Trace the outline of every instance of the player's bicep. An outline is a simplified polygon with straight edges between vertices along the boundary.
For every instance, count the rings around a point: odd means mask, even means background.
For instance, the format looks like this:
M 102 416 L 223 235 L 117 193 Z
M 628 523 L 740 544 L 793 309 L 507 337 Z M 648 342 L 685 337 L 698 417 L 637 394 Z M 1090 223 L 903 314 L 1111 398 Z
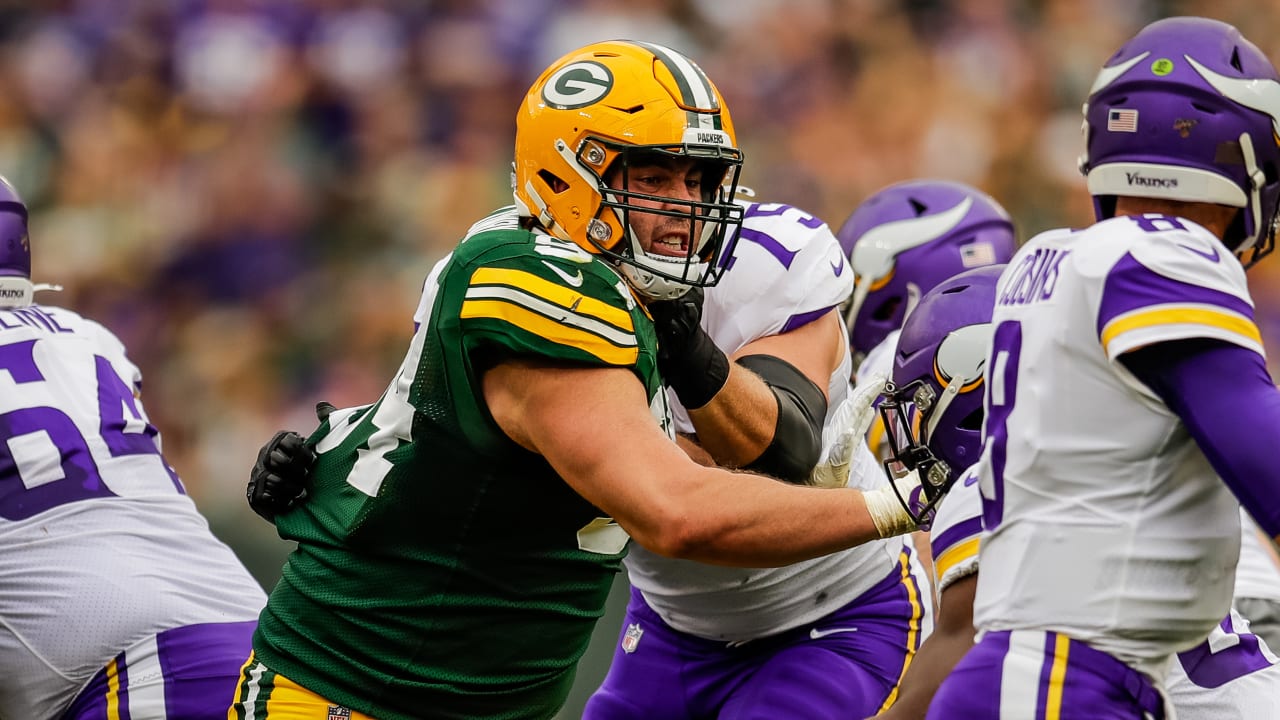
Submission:
M 630 369 L 579 367 L 516 360 L 500 363 L 485 373 L 483 384 L 485 399 L 495 423 L 516 443 L 544 457 L 558 473 L 579 494 L 623 525 L 646 521 L 660 511 L 661 493 L 650 492 L 653 483 L 667 475 L 672 465 L 691 465 L 685 453 L 664 433 L 658 420 L 650 411 L 644 387 Z
M 845 350 L 845 338 L 836 312 L 831 310 L 821 317 L 800 327 L 781 333 L 760 338 L 745 345 L 732 356 L 734 360 L 753 355 L 766 355 L 780 358 L 797 369 L 826 395 L 831 375 L 840 364 Z

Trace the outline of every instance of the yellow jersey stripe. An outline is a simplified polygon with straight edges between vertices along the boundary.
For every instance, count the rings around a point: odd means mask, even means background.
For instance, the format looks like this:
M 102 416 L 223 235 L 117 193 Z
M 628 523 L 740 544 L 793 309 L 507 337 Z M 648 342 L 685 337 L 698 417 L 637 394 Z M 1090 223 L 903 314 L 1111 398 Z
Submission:
M 637 346 L 635 334 L 591 317 L 574 313 L 571 309 L 561 307 L 509 287 L 492 286 L 473 288 L 468 290 L 464 299 L 464 304 L 474 301 L 499 301 L 523 307 L 551 321 L 572 326 L 598 335 L 615 345 L 624 347 Z
M 979 551 L 981 536 L 976 536 L 951 546 L 934 559 L 936 577 L 941 578 L 959 563 L 977 556 Z
M 1202 325 L 1221 329 L 1246 338 L 1260 346 L 1262 342 L 1261 335 L 1255 323 L 1239 314 L 1220 309 L 1212 309 L 1203 306 L 1195 307 L 1186 306 L 1172 307 L 1166 305 L 1152 310 L 1140 311 L 1120 316 L 1114 319 L 1104 327 L 1101 338 L 1102 345 L 1106 347 L 1116 336 L 1135 330 L 1164 325 Z
M 464 319 L 480 318 L 502 320 L 554 343 L 579 349 L 611 365 L 625 366 L 634 365 L 638 359 L 639 352 L 633 338 L 630 346 L 620 347 L 610 342 L 600 335 L 590 331 L 552 320 L 524 307 L 501 300 L 465 300 L 459 316 Z
M 897 681 L 885 701 L 877 712 L 885 712 L 896 700 L 902 679 L 905 675 L 913 659 L 918 646 L 920 629 L 923 612 L 917 587 L 911 574 L 910 559 L 909 553 L 905 550 L 900 553 L 899 561 L 901 576 L 901 580 L 907 591 L 909 603 L 912 611 L 907 633 L 906 647 L 907 651 L 903 665 Z
M 1060 720 L 1065 677 L 1069 657 L 1070 640 L 1068 636 L 1061 634 L 1055 634 L 1054 659 L 1051 667 L 1046 699 L 1045 720 Z
M 526 271 L 500 268 L 481 267 L 471 277 L 470 288 L 487 285 L 500 285 L 515 288 L 526 294 L 555 305 L 609 324 L 626 332 L 634 334 L 634 325 L 629 312 L 585 295 Z

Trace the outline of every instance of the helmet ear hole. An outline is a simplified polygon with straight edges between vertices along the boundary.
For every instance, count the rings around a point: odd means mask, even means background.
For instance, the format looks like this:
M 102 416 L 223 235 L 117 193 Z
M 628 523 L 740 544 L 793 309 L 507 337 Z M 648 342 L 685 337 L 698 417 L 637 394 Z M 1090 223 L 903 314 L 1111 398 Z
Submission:
M 538 175 L 554 193 L 559 194 L 564 192 L 570 188 L 568 183 L 553 173 L 546 169 L 538 170 Z
M 965 430 L 974 431 L 980 431 L 984 416 L 983 408 L 979 406 L 963 418 L 958 427 Z
M 1231 221 L 1224 236 L 1223 242 L 1232 252 L 1236 251 L 1246 236 L 1245 229 L 1245 214 L 1241 208 Z M 1236 238 L 1235 242 L 1230 241 L 1231 238 Z
M 871 317 L 875 320 L 881 322 L 885 322 L 891 319 L 903 300 L 900 296 L 894 296 L 887 299 L 882 303 L 877 306 Z

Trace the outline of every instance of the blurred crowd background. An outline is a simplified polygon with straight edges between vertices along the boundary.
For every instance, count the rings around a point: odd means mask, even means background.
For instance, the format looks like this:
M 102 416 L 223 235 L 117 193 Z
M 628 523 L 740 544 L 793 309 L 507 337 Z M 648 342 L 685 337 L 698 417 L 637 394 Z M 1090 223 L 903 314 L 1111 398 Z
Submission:
M 767 200 L 797 204 L 838 227 L 857 203 L 887 183 L 923 176 L 958 179 L 986 189 L 1011 210 L 1024 240 L 1044 228 L 1090 223 L 1091 210 L 1075 161 L 1081 149 L 1080 107 L 1098 67 L 1140 26 L 1161 16 L 1196 13 L 1234 23 L 1274 59 L 1280 60 L 1280 2 L 1247 0 L 78 0 L 0 2 L 0 168 L 30 204 L 36 280 L 64 284 L 65 292 L 40 298 L 98 318 L 122 338 L 145 375 L 145 403 L 173 461 L 203 512 L 267 587 L 275 582 L 285 547 L 243 504 L 243 486 L 258 447 L 280 426 L 310 431 L 317 399 L 350 406 L 375 400 L 401 359 L 422 279 L 475 219 L 510 200 L 509 174 L 515 111 L 532 79 L 554 58 L 589 41 L 625 36 L 667 44 L 698 60 L 727 98 L 747 160 L 743 181 Z M 1263 332 L 1275 358 L 1280 356 L 1280 257 L 1251 271 Z

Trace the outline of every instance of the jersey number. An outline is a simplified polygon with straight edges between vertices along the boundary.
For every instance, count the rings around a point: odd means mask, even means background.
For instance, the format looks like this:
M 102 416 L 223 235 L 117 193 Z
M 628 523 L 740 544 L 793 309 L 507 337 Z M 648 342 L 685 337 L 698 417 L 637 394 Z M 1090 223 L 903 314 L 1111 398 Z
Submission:
M 15 521 L 25 519 L 56 506 L 80 500 L 116 496 L 104 483 L 86 437 L 69 415 L 52 405 L 20 408 L 0 414 L 0 517 Z M 178 492 L 184 493 L 180 480 L 160 455 L 156 439 L 158 432 L 145 418 L 131 391 L 106 358 L 94 355 L 99 419 L 98 435 L 112 458 L 148 454 L 158 456 Z M 36 339 L 0 346 L 0 372 L 6 372 L 17 386 L 47 382 L 35 360 Z
M 1022 339 L 1021 325 L 1015 321 L 1007 321 L 1000 324 L 994 332 L 992 344 L 993 352 L 988 381 L 984 427 L 984 452 L 988 454 L 990 472 L 984 475 L 980 484 L 983 512 L 983 527 L 989 532 L 1002 521 L 1004 497 L 1004 474 L 1007 456 L 1007 421 L 1016 401 L 1016 386 Z
M 1254 634 L 1234 631 L 1232 619 L 1230 614 L 1210 634 L 1205 642 L 1192 649 L 1178 654 L 1178 659 L 1191 683 L 1204 688 L 1216 688 L 1228 682 L 1276 664 L 1276 658 L 1270 654 Z
M 738 235 L 739 240 L 751 242 L 759 245 L 785 267 L 789 269 L 799 249 L 792 249 L 784 245 L 778 238 L 762 231 L 750 228 L 740 228 Z M 815 229 L 823 225 L 822 221 L 792 206 L 776 203 L 755 205 L 747 210 L 745 217 L 762 217 L 792 215 L 797 223 L 807 228 Z M 736 255 L 729 255 L 725 263 L 728 268 L 736 259 Z

